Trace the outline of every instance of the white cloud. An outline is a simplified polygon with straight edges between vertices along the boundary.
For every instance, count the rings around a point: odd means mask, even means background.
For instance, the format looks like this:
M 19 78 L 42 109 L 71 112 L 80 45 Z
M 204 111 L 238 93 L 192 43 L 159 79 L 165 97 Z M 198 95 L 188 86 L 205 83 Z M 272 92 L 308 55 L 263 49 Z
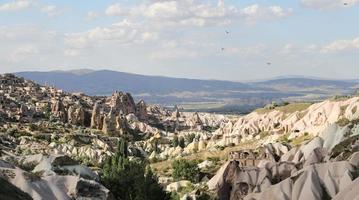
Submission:
M 111 5 L 107 8 L 105 12 L 107 16 L 108 15 L 111 16 L 115 16 L 127 14 L 127 11 L 126 10 L 122 8 L 120 4 L 114 4 L 112 5 Z
M 47 14 L 48 16 L 53 17 L 61 15 L 64 13 L 64 10 L 61 9 L 54 5 L 46 5 L 48 6 L 44 6 L 41 10 L 42 12 Z
M 338 40 L 331 43 L 327 45 L 322 48 L 321 52 L 325 53 L 336 52 L 351 50 L 359 49 L 359 37 L 358 37 L 351 40 Z
M 15 0 L 17 1 L 13 1 L 6 3 L 0 4 L 0 11 L 18 11 L 23 10 L 30 7 L 31 6 L 31 2 L 28 0 Z
M 96 19 L 100 17 L 100 14 L 98 13 L 93 11 L 89 11 L 86 16 L 86 20 L 89 21 L 95 20 Z
M 25 45 L 17 48 L 11 53 L 10 57 L 10 61 L 13 62 L 18 62 L 26 58 L 27 56 L 39 53 L 39 51 L 36 46 L 30 45 Z
M 289 15 L 292 11 L 291 9 L 287 10 L 287 11 L 282 8 L 283 7 L 277 6 L 271 6 L 268 8 L 269 10 L 274 16 L 279 17 L 285 17 Z
M 152 1 L 144 3 L 143 4 L 131 7 L 123 7 L 118 4 L 114 4 L 108 7 L 105 14 L 112 16 L 119 16 L 136 17 L 154 22 L 158 25 L 166 26 L 167 25 L 172 25 L 176 26 L 180 25 L 185 26 L 216 26 L 227 25 L 236 20 L 249 20 L 254 23 L 258 20 L 269 20 L 286 17 L 291 14 L 292 10 L 290 9 L 285 9 L 279 6 L 262 7 L 256 4 L 242 9 L 240 9 L 234 6 L 226 6 L 223 0 L 219 0 L 217 4 L 206 4 L 201 2 L 190 0 L 175 1 L 175 0 L 165 0 L 161 1 Z
M 145 39 L 147 38 L 142 36 L 146 32 L 142 30 L 139 24 L 132 23 L 126 20 L 124 20 L 121 22 L 112 24 L 110 27 L 98 27 L 93 29 L 89 31 L 85 34 L 88 39 L 91 40 L 95 41 L 104 40 L 112 40 L 116 41 L 120 43 L 131 43 L 140 40 Z M 150 37 L 146 37 L 149 39 L 150 39 Z M 150 33 L 147 34 L 150 35 Z
M 279 6 L 274 6 L 264 7 L 257 5 L 259 4 L 255 4 L 244 8 L 241 11 L 241 15 L 245 18 L 247 22 L 254 23 L 260 20 L 271 20 L 279 18 L 283 18 L 288 16 L 292 13 L 292 9 L 283 9 L 283 8 Z
M 111 26 L 105 27 L 97 27 L 92 29 L 85 32 L 77 33 L 66 34 L 65 43 L 68 47 L 65 52 L 66 55 L 74 56 L 80 54 L 80 52 L 93 47 L 97 45 L 104 44 L 111 44 L 115 43 L 118 45 L 124 45 L 144 43 L 144 42 L 153 41 L 158 39 L 158 34 L 155 32 L 148 31 L 141 25 L 124 20 L 120 22 L 112 24 Z
M 90 46 L 88 39 L 89 38 L 84 37 L 83 34 L 71 34 L 66 37 L 64 42 L 72 48 L 79 49 L 89 48 Z
M 211 55 L 214 52 L 218 52 L 218 47 L 214 43 L 201 39 L 191 39 L 184 37 L 186 38 L 159 41 L 158 45 L 153 52 L 148 55 L 151 60 L 162 60 L 183 59 L 196 59 Z
M 359 2 L 359 0 L 301 0 L 301 2 L 304 6 L 315 9 L 325 9 L 339 7 L 351 7 L 357 5 Z
M 58 62 L 57 59 L 60 60 L 58 55 L 63 52 L 64 43 L 62 39 L 63 35 L 55 31 L 51 30 L 45 30 L 41 29 L 37 26 L 23 25 L 11 25 L 7 26 L 0 26 L 0 41 L 1 45 L 0 52 L 0 60 L 3 60 L 3 64 L 8 64 L 8 66 L 15 66 L 19 67 L 24 66 L 37 66 L 42 64 L 46 59 L 46 63 L 51 63 Z

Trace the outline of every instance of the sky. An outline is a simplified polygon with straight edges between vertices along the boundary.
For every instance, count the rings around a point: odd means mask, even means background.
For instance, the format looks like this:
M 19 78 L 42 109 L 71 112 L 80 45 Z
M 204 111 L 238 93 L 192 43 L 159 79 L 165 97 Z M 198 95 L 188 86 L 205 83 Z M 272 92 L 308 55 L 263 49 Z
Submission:
M 279 76 L 294 75 L 310 76 L 337 79 L 354 79 L 359 77 L 359 0 L 148 0 L 51 0 L 0 0 L 0 73 L 26 71 L 73 70 L 74 69 L 106 69 L 141 74 L 206 79 L 232 80 L 236 81 L 266 79 Z

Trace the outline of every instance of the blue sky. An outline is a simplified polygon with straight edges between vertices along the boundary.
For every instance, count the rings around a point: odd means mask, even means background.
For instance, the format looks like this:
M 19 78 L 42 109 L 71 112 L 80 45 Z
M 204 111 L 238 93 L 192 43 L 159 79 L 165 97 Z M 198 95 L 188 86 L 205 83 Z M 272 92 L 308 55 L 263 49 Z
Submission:
M 359 0 L 248 0 L 244 1 L 234 0 L 123 0 L 75 0 L 48 1 L 40 0 L 0 0 L 0 72 L 63 70 L 84 68 L 97 69 L 108 69 L 143 74 L 208 79 L 243 80 L 263 79 L 286 75 L 300 75 L 339 79 L 358 78 L 359 70 Z

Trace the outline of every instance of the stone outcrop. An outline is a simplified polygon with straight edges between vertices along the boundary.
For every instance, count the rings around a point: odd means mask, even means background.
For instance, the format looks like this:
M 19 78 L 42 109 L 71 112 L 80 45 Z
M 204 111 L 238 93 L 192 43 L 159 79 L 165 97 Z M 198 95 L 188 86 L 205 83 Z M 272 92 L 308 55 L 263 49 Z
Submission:
M 145 102 L 141 101 L 137 104 L 135 104 L 131 95 L 127 93 L 115 92 L 111 98 L 108 98 L 106 105 L 100 101 L 96 102 L 93 107 L 91 119 L 91 128 L 102 130 L 105 134 L 110 135 L 121 135 L 125 133 L 129 132 L 129 125 L 126 116 L 134 115 L 136 116 L 136 120 L 145 121 L 148 119 L 147 107 Z
M 126 115 L 132 113 L 136 113 L 136 106 L 134 101 L 132 97 L 129 93 L 115 92 L 112 96 L 109 104 L 115 114 L 122 114 Z
M 32 197 L 28 194 L 24 192 L 12 184 L 10 183 L 2 177 L 0 177 L 0 183 L 1 187 L 0 190 L 0 194 L 1 198 L 9 200 L 32 200 Z
M 173 119 L 177 119 L 181 117 L 181 115 L 179 109 L 177 105 L 174 106 L 174 111 L 173 111 L 171 116 Z
M 263 168 L 250 168 L 246 169 L 239 166 L 239 162 L 235 161 L 229 161 L 221 167 L 217 173 L 207 184 L 210 190 L 217 190 L 221 200 L 231 199 L 239 199 L 243 198 L 249 194 L 261 191 L 271 185 L 279 182 L 289 177 L 290 177 L 291 173 L 297 171 L 295 165 L 291 163 L 270 163 L 266 164 Z
M 60 120 L 63 121 L 67 120 L 66 110 L 64 105 L 61 99 L 56 99 L 52 101 L 51 108 L 51 112 L 52 114 L 55 118 Z
M 269 162 L 261 167 L 248 169 L 240 167 L 236 161 L 229 161 L 221 167 L 217 173 L 207 184 L 210 190 L 217 190 L 220 200 L 233 200 L 240 199 L 253 200 L 276 199 L 290 200 L 311 199 L 318 200 L 330 198 L 341 199 L 338 197 L 352 196 L 359 193 L 357 191 L 346 194 L 340 191 L 349 191 L 348 187 L 351 188 L 355 187 L 353 183 L 357 176 L 357 169 L 347 161 L 323 163 L 307 165 L 303 169 L 298 170 L 295 164 L 286 162 L 277 163 Z
M 101 130 L 103 126 L 103 123 L 104 119 L 102 115 L 101 116 L 102 102 L 96 102 L 94 106 L 92 111 L 91 122 L 91 128 L 97 129 Z
M 136 105 L 136 115 L 140 121 L 146 121 L 148 118 L 147 107 L 146 103 L 143 100 L 139 101 Z
M 308 166 L 297 172 L 293 173 L 288 180 L 285 180 L 276 185 L 267 188 L 260 192 L 250 194 L 244 198 L 247 200 L 274 199 L 291 199 L 295 200 L 306 199 L 311 199 L 316 200 L 336 198 L 339 192 L 344 190 L 347 186 L 351 185 L 353 181 L 356 177 L 355 170 L 352 165 L 345 161 L 339 162 L 317 164 Z
M 83 106 L 73 105 L 69 107 L 68 111 L 68 115 L 67 120 L 68 118 L 68 123 L 75 125 L 82 126 L 86 125 L 85 124 L 85 110 L 81 107 Z
M 102 130 L 105 134 L 110 135 L 110 134 L 114 134 L 114 133 L 116 130 L 116 117 L 115 113 L 113 109 L 111 109 L 109 113 L 104 117 L 103 122 L 103 126 Z
M 73 160 L 59 156 L 54 157 L 50 156 L 35 155 L 26 158 L 21 161 L 23 166 L 27 165 L 35 167 L 32 171 L 25 171 L 5 161 L 0 160 L 0 176 L 9 183 L 26 193 L 34 199 L 110 199 L 109 190 L 97 182 L 99 177 L 89 169 L 80 165 L 75 164 Z

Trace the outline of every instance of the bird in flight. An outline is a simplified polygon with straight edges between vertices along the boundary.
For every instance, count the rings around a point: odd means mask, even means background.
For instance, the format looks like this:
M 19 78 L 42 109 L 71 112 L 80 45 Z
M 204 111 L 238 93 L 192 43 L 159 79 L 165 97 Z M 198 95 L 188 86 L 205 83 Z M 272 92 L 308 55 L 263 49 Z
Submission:
M 226 48 L 221 48 L 222 51 L 226 50 L 224 49 Z
M 271 62 L 267 62 L 268 67 L 270 64 L 271 66 Z
M 345 2 L 344 5 L 345 6 L 347 6 L 349 4 Z
M 227 30 L 224 32 L 227 34 L 231 33 Z

